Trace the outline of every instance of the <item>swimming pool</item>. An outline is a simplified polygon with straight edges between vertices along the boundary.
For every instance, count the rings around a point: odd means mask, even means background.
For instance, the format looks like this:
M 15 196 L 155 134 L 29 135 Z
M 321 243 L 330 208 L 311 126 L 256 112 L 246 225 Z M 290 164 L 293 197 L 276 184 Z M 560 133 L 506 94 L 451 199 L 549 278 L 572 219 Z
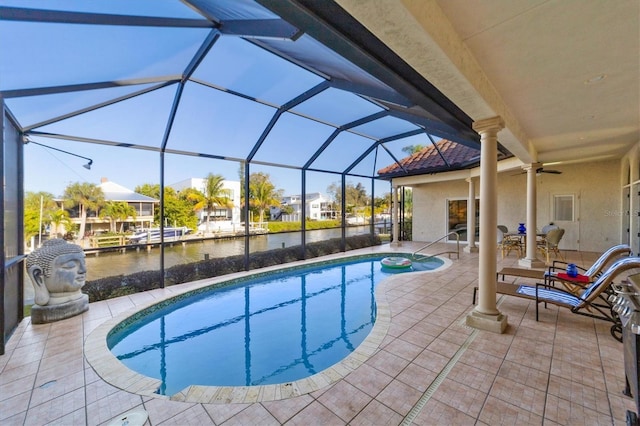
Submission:
M 159 394 L 172 395 L 191 385 L 218 386 L 253 386 L 289 382 L 313 375 L 342 360 L 361 344 L 372 329 L 376 317 L 375 288 L 378 282 L 396 271 L 384 271 L 379 262 L 385 256 L 379 255 L 279 272 L 234 283 L 226 287 L 198 292 L 162 306 L 156 306 L 117 326 L 107 335 L 107 345 L 113 354 L 129 368 L 143 375 L 160 380 Z M 430 269 L 443 265 L 443 260 L 430 260 Z

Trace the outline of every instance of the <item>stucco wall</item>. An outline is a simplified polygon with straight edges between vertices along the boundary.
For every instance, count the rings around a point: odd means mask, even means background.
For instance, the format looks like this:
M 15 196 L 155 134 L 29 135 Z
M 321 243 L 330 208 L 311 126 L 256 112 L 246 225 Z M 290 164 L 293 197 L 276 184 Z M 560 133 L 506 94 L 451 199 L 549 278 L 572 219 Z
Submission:
M 575 165 L 549 166 L 545 168 L 563 171 L 561 175 L 543 173 L 537 177 L 537 226 L 540 228 L 551 221 L 551 202 L 553 195 L 564 195 L 575 194 L 577 211 L 579 222 L 576 226 L 576 241 L 567 241 L 583 251 L 602 251 L 615 244 L 621 242 L 621 225 L 623 217 L 620 178 L 620 160 L 583 163 Z M 413 186 L 413 241 L 432 241 L 444 235 L 447 229 L 447 199 L 466 199 L 468 195 L 468 183 L 463 180 L 433 183 Z M 510 230 L 516 230 L 519 223 L 526 221 L 526 175 L 511 171 L 498 174 L 498 223 L 506 225 Z M 478 178 L 474 178 L 476 182 L 476 195 L 479 196 L 479 185 Z

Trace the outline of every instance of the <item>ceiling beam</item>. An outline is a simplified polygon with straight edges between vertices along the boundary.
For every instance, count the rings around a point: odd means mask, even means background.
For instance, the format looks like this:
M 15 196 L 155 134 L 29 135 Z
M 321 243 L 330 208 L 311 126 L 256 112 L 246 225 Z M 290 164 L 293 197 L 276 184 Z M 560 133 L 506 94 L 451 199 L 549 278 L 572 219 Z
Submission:
M 135 16 L 96 13 L 74 12 L 54 10 L 20 8 L 0 6 L 0 17 L 6 21 L 40 22 L 94 25 L 125 26 L 166 27 L 197 28 L 214 28 L 218 25 L 204 19 L 172 18 L 165 17 Z

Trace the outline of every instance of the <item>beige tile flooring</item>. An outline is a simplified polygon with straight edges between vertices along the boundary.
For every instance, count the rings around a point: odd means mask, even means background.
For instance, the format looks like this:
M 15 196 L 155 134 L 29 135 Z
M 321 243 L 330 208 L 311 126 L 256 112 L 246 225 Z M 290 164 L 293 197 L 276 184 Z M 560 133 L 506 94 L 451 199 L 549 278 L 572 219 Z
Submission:
M 478 255 L 463 253 L 449 268 L 438 272 L 402 274 L 383 284 L 391 320 L 378 346 L 360 365 L 345 373 L 342 379 L 313 391 L 284 399 L 250 403 L 199 403 L 174 401 L 164 398 L 140 395 L 122 390 L 102 380 L 85 358 L 84 340 L 102 324 L 139 307 L 200 284 L 189 284 L 90 304 L 90 311 L 80 316 L 48 325 L 32 325 L 27 317 L 9 340 L 5 355 L 0 356 L 0 425 L 43 425 L 108 424 L 128 412 L 144 410 L 148 413 L 147 425 L 279 425 L 326 425 L 471 424 L 488 425 L 509 424 L 624 424 L 626 409 L 636 410 L 633 401 L 622 394 L 624 379 L 622 344 L 610 337 L 608 323 L 572 314 L 567 310 L 551 307 L 541 310 L 540 322 L 536 322 L 534 303 L 518 298 L 499 295 L 498 307 L 508 318 L 509 326 L 503 335 L 477 330 L 464 326 L 464 318 L 472 310 L 471 297 L 473 287 L 477 285 Z M 588 265 L 598 256 L 594 253 L 568 252 L 566 256 L 580 265 Z M 515 265 L 518 261 L 513 253 L 503 260 L 498 255 L 498 267 Z M 416 246 L 405 242 L 399 250 L 410 251 Z

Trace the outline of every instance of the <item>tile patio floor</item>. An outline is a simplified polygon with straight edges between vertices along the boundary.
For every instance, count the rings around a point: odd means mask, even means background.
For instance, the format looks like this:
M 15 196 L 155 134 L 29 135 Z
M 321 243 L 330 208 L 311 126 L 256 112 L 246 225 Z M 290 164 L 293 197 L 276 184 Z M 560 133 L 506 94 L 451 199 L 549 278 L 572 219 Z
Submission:
M 508 316 L 509 327 L 504 335 L 470 329 L 464 325 L 465 316 L 472 310 L 471 300 L 472 290 L 477 283 L 478 255 L 461 253 L 459 260 L 453 259 L 451 267 L 440 272 L 399 274 L 383 284 L 390 313 L 390 322 L 378 346 L 362 364 L 331 385 L 287 399 L 252 403 L 191 403 L 135 394 L 118 389 L 101 379 L 86 360 L 83 345 L 87 336 L 104 322 L 129 310 L 194 286 L 189 284 L 93 303 L 86 314 L 52 324 L 32 325 L 28 318 L 23 321 L 8 342 L 6 354 L 0 357 L 0 425 L 107 425 L 127 412 L 145 410 L 148 414 L 147 425 L 343 425 L 432 425 L 615 424 L 625 424 L 626 409 L 635 410 L 633 401 L 622 394 L 624 379 L 622 344 L 610 337 L 608 323 L 580 316 L 552 307 L 542 310 L 541 321 L 536 323 L 534 303 L 521 299 L 499 295 L 498 308 Z M 588 265 L 598 256 L 594 253 L 568 252 L 569 259 L 580 265 Z M 498 261 L 498 268 L 516 265 L 517 258 L 514 254 Z M 400 250 L 410 252 L 415 246 L 405 242 Z

